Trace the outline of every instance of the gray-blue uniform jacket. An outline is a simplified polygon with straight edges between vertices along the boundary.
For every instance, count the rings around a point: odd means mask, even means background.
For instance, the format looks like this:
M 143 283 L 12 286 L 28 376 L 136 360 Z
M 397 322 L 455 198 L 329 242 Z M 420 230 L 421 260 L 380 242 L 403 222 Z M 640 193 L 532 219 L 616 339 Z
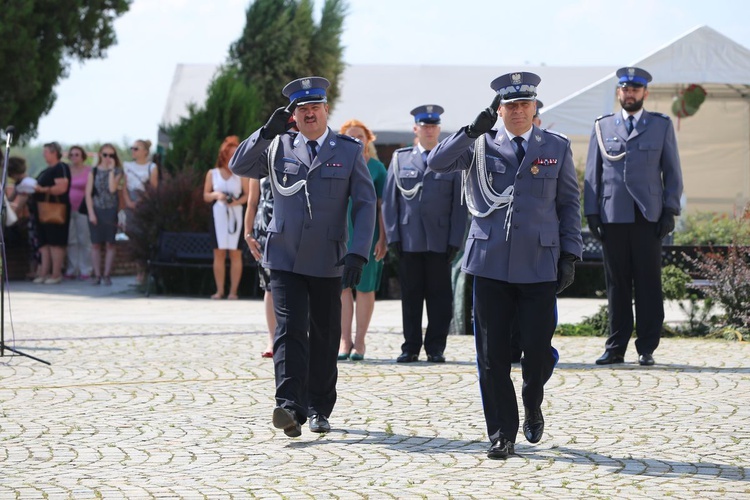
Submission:
M 682 174 L 674 129 L 670 118 L 664 114 L 644 111 L 629 137 L 621 112 L 600 117 L 595 121 L 600 125 L 602 141 L 608 156 L 615 156 L 625 153 L 621 159 L 614 161 L 603 156 L 599 146 L 595 127 L 591 137 L 586 165 L 584 195 L 584 215 L 599 215 L 603 223 L 635 223 L 634 201 L 647 221 L 658 222 L 663 209 L 668 209 L 675 215 L 680 215 L 680 199 L 683 188 Z
M 559 256 L 562 250 L 581 258 L 582 250 L 579 191 L 569 140 L 559 134 L 533 127 L 523 162 L 519 164 L 512 145 L 503 126 L 483 135 L 487 173 L 494 192 L 501 193 L 513 184 L 515 192 L 507 238 L 505 225 L 507 208 L 500 208 L 485 217 L 473 217 L 466 245 L 462 269 L 469 274 L 512 283 L 535 283 L 556 281 Z M 474 153 L 474 141 L 462 129 L 440 143 L 430 154 L 428 161 L 432 169 L 438 172 L 448 172 L 469 169 Z M 478 190 L 476 168 L 472 167 L 466 189 L 471 189 L 480 211 L 487 209 Z
M 368 259 L 376 217 L 376 196 L 374 186 L 363 156 L 361 143 L 347 136 L 333 133 L 330 127 L 315 159 L 311 161 L 309 151 L 303 138 L 293 131 L 281 134 L 272 173 L 283 187 L 289 187 L 306 178 L 309 206 L 304 187 L 291 196 L 284 196 L 273 187 L 274 205 L 273 216 L 267 229 L 268 235 L 264 253 L 263 266 L 272 270 L 287 271 L 315 277 L 337 277 L 342 275 L 343 267 L 335 265 L 347 254 L 347 207 L 350 196 L 352 201 L 353 238 L 348 251 Z M 263 139 L 258 130 L 240 144 L 230 162 L 230 168 L 235 174 L 246 177 L 261 178 L 269 174 L 268 167 L 269 146 L 272 141 Z
M 422 182 L 422 189 L 409 201 L 401 193 L 395 183 L 393 158 L 390 165 L 383 194 L 382 210 L 387 242 L 390 244 L 400 242 L 403 252 L 435 252 L 446 253 L 449 245 L 458 248 L 462 245 L 466 226 L 467 210 L 460 202 L 461 179 L 459 174 L 435 172 L 425 164 L 418 146 L 398 149 L 394 154 L 399 166 L 399 182 L 404 189 L 412 189 L 417 183 Z

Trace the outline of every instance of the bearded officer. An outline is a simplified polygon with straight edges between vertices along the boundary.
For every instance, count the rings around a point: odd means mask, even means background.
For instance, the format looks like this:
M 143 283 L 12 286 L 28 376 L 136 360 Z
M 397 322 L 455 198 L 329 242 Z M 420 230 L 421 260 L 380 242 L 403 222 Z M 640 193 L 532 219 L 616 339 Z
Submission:
M 680 162 L 674 129 L 670 118 L 664 114 L 645 111 L 643 105 L 649 94 L 647 87 L 653 76 L 641 68 L 625 67 L 616 72 L 618 79 L 617 96 L 623 110 L 597 119 L 591 137 L 585 173 L 584 210 L 592 235 L 602 241 L 607 292 L 610 333 L 604 353 L 595 363 L 602 365 L 622 363 L 634 326 L 631 290 L 635 289 L 635 306 L 638 328 L 636 344 L 640 365 L 649 366 L 654 364 L 653 352 L 659 344 L 664 314 L 661 280 L 662 239 L 674 230 L 676 216 L 680 214 L 680 202 L 683 186 Z
M 301 426 L 309 416 L 311 432 L 326 432 L 330 430 L 329 417 L 336 401 L 337 357 L 341 324 L 341 287 L 354 287 L 358 283 L 369 252 L 375 226 L 376 198 L 374 187 L 363 157 L 361 143 L 347 136 L 335 133 L 327 126 L 328 108 L 326 93 L 329 83 L 324 77 L 308 77 L 295 80 L 286 85 L 282 92 L 290 101 L 289 106 L 276 109 L 265 125 L 241 143 L 229 164 L 235 174 L 253 178 L 270 177 L 275 203 L 263 257 L 263 267 L 270 269 L 272 293 L 277 324 L 273 349 L 276 386 L 276 407 L 273 413 L 273 425 L 292 438 L 301 435 Z M 352 242 L 347 251 L 347 205 L 351 197 Z M 296 124 L 299 133 L 288 131 Z
M 438 143 L 443 107 L 436 105 L 422 105 L 410 111 L 415 121 L 414 130 L 417 140 L 416 145 L 400 149 L 394 152 L 389 168 L 383 195 L 382 209 L 387 241 L 391 249 L 399 258 L 399 274 L 402 296 L 402 315 L 404 342 L 396 362 L 404 363 L 417 361 L 423 344 L 422 333 L 423 304 L 426 304 L 428 322 L 424 338 L 424 347 L 428 362 L 445 363 L 444 356 L 452 313 L 453 296 L 451 278 L 451 264 L 463 240 L 466 225 L 467 213 L 460 201 L 460 175 L 453 173 L 437 173 L 431 170 L 426 160 L 429 153 Z
M 541 78 L 533 73 L 519 72 L 500 76 L 489 85 L 497 94 L 489 107 L 472 122 L 439 144 L 428 158 L 430 167 L 437 172 L 464 171 L 466 205 L 473 217 L 466 244 L 462 270 L 474 276 L 474 321 L 480 388 L 490 446 L 488 458 L 503 459 L 514 453 L 519 417 L 514 387 L 510 376 L 512 319 L 517 315 L 520 329 L 520 346 L 524 354 L 521 365 L 523 378 L 522 397 L 525 413 L 523 431 L 528 442 L 537 443 L 543 435 L 544 421 L 541 409 L 545 386 L 557 361 L 557 353 L 550 345 L 556 322 L 556 295 L 573 282 L 575 261 L 580 259 L 582 248 L 579 208 L 579 190 L 569 141 L 561 135 L 533 126 L 536 90 Z M 498 105 L 501 109 L 502 122 L 497 129 L 491 129 L 497 119 Z

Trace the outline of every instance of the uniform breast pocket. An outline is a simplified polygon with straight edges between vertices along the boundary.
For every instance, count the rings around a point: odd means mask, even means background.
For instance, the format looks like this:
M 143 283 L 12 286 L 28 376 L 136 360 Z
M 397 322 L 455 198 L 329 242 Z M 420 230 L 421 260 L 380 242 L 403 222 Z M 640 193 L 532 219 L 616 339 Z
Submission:
M 552 198 L 555 196 L 557 188 L 557 181 L 559 173 L 559 168 L 555 166 L 539 166 L 539 172 L 533 176 L 532 183 L 532 195 L 541 198 Z
M 398 173 L 399 181 L 400 185 L 405 189 L 410 189 L 414 187 L 418 182 L 420 177 L 420 173 L 418 170 L 411 168 L 407 169 L 399 169 Z
M 447 174 L 435 173 L 434 177 L 437 184 L 439 194 L 451 194 L 453 187 L 453 174 Z
M 623 150 L 624 146 L 624 142 L 620 141 L 616 136 L 611 138 L 605 138 L 604 141 L 605 148 L 607 152 L 613 154 L 617 154 Z
M 300 164 L 288 161 L 281 162 L 277 162 L 274 167 L 277 179 L 281 185 L 287 187 L 297 181 L 300 169 Z
M 324 190 L 331 198 L 340 198 L 347 197 L 349 193 L 349 170 L 343 166 L 338 166 L 334 167 L 328 166 L 323 166 L 320 171 L 320 175 L 324 185 Z
M 646 155 L 647 159 L 649 163 L 655 163 L 659 161 L 661 156 L 661 145 L 657 143 L 641 143 L 638 145 L 638 149 L 641 156 Z
M 493 172 L 501 174 L 505 173 L 507 169 L 507 165 L 503 159 L 498 157 L 490 156 L 486 156 L 486 168 L 489 172 Z

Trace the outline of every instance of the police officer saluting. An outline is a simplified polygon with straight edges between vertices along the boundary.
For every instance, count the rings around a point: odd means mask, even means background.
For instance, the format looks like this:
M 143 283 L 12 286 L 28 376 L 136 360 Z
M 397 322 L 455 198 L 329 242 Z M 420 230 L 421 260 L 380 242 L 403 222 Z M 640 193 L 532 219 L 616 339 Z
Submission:
M 607 292 L 610 333 L 604 353 L 595 363 L 602 365 L 622 363 L 634 326 L 631 289 L 635 289 L 635 305 L 638 329 L 636 344 L 640 365 L 649 366 L 654 364 L 653 352 L 659 344 L 664 314 L 661 280 L 662 239 L 675 229 L 674 217 L 680 213 L 680 200 L 683 188 L 681 168 L 674 129 L 670 118 L 664 114 L 645 111 L 642 106 L 648 95 L 647 85 L 653 78 L 642 68 L 626 67 L 615 72 L 618 78 L 617 97 L 622 107 L 621 111 L 596 119 L 592 133 L 585 172 L 584 209 L 592 235 L 602 241 Z
M 405 363 L 417 361 L 423 344 L 422 335 L 423 303 L 426 303 L 428 323 L 424 339 L 427 362 L 445 363 L 444 355 L 452 312 L 451 263 L 463 241 L 467 215 L 466 210 L 460 203 L 460 175 L 452 173 L 437 173 L 431 170 L 426 159 L 430 151 L 437 145 L 440 132 L 440 117 L 444 110 L 439 105 L 422 105 L 410 111 L 415 121 L 414 130 L 417 140 L 416 145 L 399 149 L 393 154 L 384 189 L 382 206 L 385 229 L 388 245 L 399 258 L 399 273 L 402 296 L 402 314 L 404 342 L 396 362 Z
M 520 329 L 520 346 L 524 354 L 521 366 L 523 379 L 522 397 L 525 413 L 523 428 L 526 439 L 533 444 L 541 440 L 545 426 L 541 408 L 546 384 L 557 361 L 557 352 L 550 346 L 556 323 L 556 295 L 573 282 L 575 261 L 580 259 L 582 248 L 579 208 L 579 191 L 569 141 L 561 135 L 533 126 L 536 90 L 541 78 L 532 73 L 518 72 L 500 76 L 490 84 L 496 95 L 490 106 L 478 115 L 474 121 L 440 143 L 428 157 L 430 167 L 437 172 L 464 171 L 466 203 L 473 217 L 464 253 L 463 271 L 474 276 L 474 324 L 480 387 L 488 435 L 491 443 L 488 458 L 503 459 L 514 453 L 519 417 L 514 387 L 510 376 L 512 319 L 517 315 Z M 497 129 L 492 129 L 498 115 L 501 106 L 502 122 Z
M 255 178 L 270 177 L 275 201 L 273 216 L 267 229 L 268 234 L 262 264 L 271 273 L 271 286 L 277 323 L 273 350 L 276 385 L 276 407 L 273 412 L 273 425 L 292 438 L 301 435 L 301 425 L 310 417 L 310 430 L 317 433 L 330 431 L 329 417 L 336 401 L 337 357 L 341 325 L 341 286 L 354 287 L 358 283 L 368 255 L 375 226 L 376 198 L 374 187 L 363 157 L 361 143 L 347 136 L 334 133 L 327 125 L 328 111 L 326 92 L 330 82 L 320 77 L 307 77 L 289 82 L 281 92 L 290 100 L 289 106 L 276 109 L 265 125 L 241 143 L 230 163 L 230 168 L 238 175 Z M 352 202 L 351 216 L 354 234 L 347 253 L 347 207 L 350 197 Z M 300 133 L 287 131 L 295 124 Z

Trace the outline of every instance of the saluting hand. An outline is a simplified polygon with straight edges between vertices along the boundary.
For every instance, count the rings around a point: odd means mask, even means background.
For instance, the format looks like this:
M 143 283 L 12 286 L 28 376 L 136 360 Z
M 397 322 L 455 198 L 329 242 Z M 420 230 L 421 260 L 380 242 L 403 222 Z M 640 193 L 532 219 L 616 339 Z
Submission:
M 269 140 L 274 138 L 278 135 L 288 130 L 296 125 L 296 123 L 289 120 L 297 106 L 297 101 L 296 99 L 285 107 L 280 107 L 275 110 L 264 126 L 261 131 L 261 135 L 263 139 Z
M 502 99 L 502 94 L 496 94 L 490 106 L 480 113 L 476 118 L 473 123 L 466 127 L 466 134 L 472 138 L 476 138 L 492 129 L 498 118 L 498 108 Z

